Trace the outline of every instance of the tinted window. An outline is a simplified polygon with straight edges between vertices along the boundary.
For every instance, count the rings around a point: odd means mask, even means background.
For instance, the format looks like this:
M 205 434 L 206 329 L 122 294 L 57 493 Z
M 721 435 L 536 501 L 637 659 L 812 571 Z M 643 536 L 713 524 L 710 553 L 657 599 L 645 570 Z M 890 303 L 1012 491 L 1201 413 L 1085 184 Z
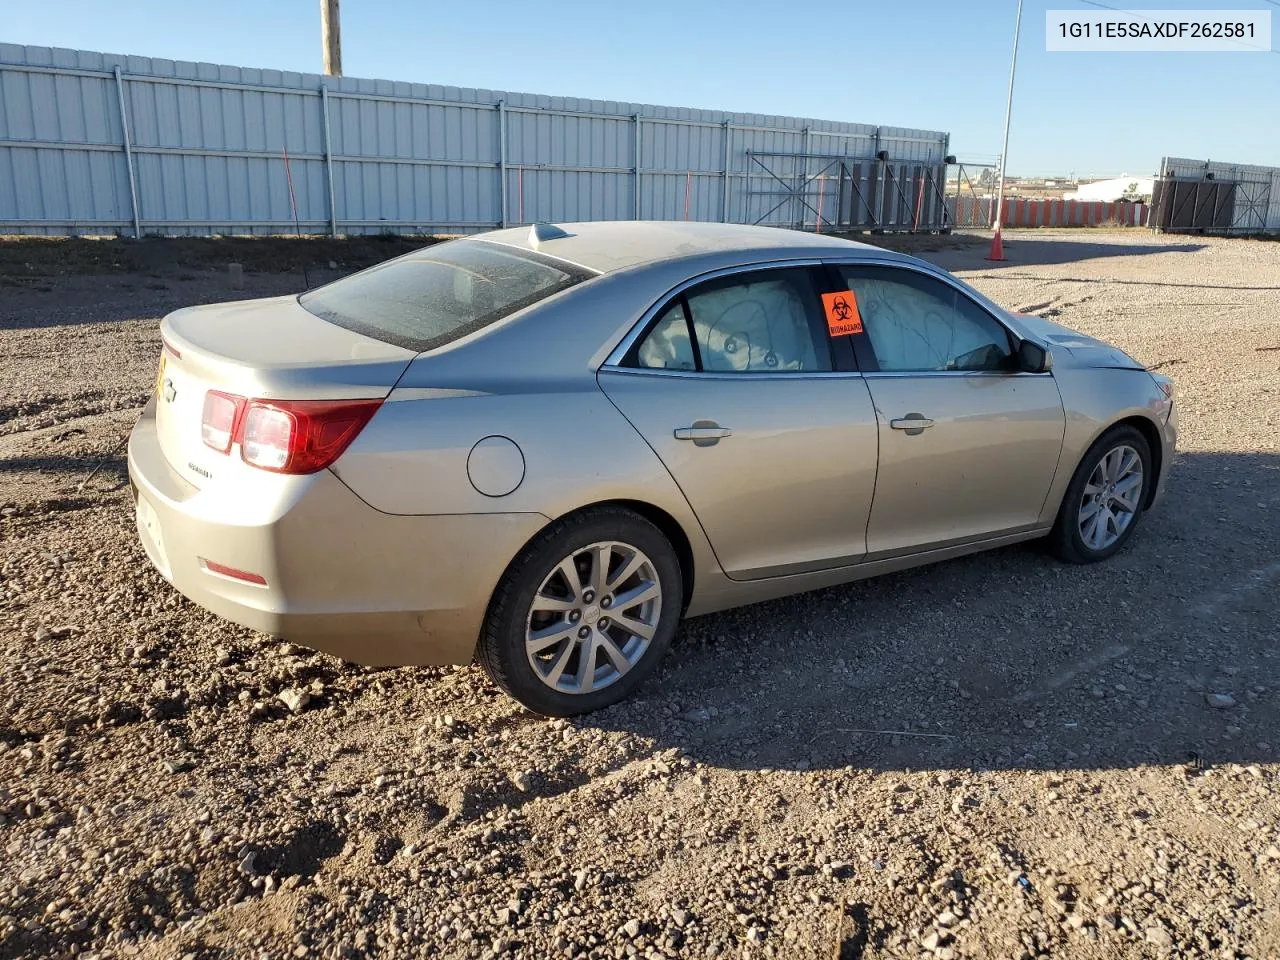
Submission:
M 842 275 L 856 298 L 859 315 L 881 371 L 1000 370 L 1010 369 L 1011 343 L 1004 327 L 956 288 L 940 280 L 909 270 L 879 267 L 841 267 Z
M 308 311 L 339 326 L 416 350 L 427 350 L 449 342 L 590 277 L 588 272 L 540 255 L 479 240 L 460 240 L 428 247 L 303 294 L 299 301 Z
M 721 373 L 800 372 L 831 371 L 831 360 L 808 268 L 750 272 L 719 279 L 693 288 L 671 303 L 653 328 L 643 338 L 634 354 L 634 365 L 653 368 L 695 369 Z

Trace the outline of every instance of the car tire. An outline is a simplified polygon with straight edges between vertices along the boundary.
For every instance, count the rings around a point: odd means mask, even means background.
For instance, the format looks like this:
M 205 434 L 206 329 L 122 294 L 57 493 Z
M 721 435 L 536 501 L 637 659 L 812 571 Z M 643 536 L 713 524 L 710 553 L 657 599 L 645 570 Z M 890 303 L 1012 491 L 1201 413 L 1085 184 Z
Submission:
M 1149 444 L 1141 432 L 1132 426 L 1120 425 L 1104 433 L 1089 449 L 1080 462 L 1067 489 L 1048 543 L 1053 554 L 1064 562 L 1084 564 L 1105 560 L 1123 548 L 1140 523 L 1152 484 L 1156 482 Z
M 494 592 L 478 644 L 477 659 L 496 685 L 532 712 L 546 716 L 564 717 L 595 711 L 626 698 L 652 674 L 674 637 L 683 607 L 683 583 L 679 560 L 670 542 L 656 526 L 632 511 L 605 506 L 566 517 L 548 526 L 512 561 Z

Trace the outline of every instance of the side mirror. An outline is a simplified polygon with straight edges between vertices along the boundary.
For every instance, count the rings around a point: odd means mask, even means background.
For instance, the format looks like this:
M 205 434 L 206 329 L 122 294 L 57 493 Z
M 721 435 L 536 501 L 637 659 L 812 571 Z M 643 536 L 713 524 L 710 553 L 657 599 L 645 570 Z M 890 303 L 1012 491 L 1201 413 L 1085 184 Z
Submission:
M 1052 354 L 1044 347 L 1029 340 L 1024 339 L 1019 342 L 1017 351 L 1018 369 L 1022 371 L 1036 373 L 1047 372 L 1052 369 Z

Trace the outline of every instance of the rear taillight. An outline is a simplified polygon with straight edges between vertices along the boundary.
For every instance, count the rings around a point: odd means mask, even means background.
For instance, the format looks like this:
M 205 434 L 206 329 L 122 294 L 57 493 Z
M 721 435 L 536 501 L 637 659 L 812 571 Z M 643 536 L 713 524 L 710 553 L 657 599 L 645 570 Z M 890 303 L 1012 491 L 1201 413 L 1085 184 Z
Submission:
M 298 431 L 296 417 L 288 411 L 279 408 L 253 404 L 246 415 L 241 441 L 242 445 L 241 454 L 244 461 L 267 470 L 282 471 L 289 462 L 295 435 Z
M 209 391 L 206 395 L 203 407 L 201 429 L 203 442 L 214 450 L 224 454 L 229 453 L 241 412 L 245 404 L 244 398 L 216 391 Z
M 269 471 L 290 474 L 307 474 L 323 469 L 335 461 L 370 420 L 381 404 L 382 400 L 321 401 L 248 400 L 211 390 L 206 397 L 202 433 L 207 444 L 223 453 L 228 453 L 232 444 L 239 443 L 242 460 L 251 465 Z M 225 447 L 218 445 L 224 426 L 229 431 Z
M 327 467 L 344 451 L 381 405 L 381 400 L 355 401 L 250 401 L 243 421 L 241 453 L 246 462 L 264 469 L 291 474 L 310 473 Z

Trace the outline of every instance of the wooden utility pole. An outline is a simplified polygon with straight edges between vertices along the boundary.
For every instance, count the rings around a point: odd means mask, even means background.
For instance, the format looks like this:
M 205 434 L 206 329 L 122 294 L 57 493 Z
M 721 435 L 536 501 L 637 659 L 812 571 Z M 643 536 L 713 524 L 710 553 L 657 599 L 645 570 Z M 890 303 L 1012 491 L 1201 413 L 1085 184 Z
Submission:
M 332 76 L 342 76 L 339 0 L 320 0 L 322 28 L 322 42 L 324 53 L 324 74 Z

